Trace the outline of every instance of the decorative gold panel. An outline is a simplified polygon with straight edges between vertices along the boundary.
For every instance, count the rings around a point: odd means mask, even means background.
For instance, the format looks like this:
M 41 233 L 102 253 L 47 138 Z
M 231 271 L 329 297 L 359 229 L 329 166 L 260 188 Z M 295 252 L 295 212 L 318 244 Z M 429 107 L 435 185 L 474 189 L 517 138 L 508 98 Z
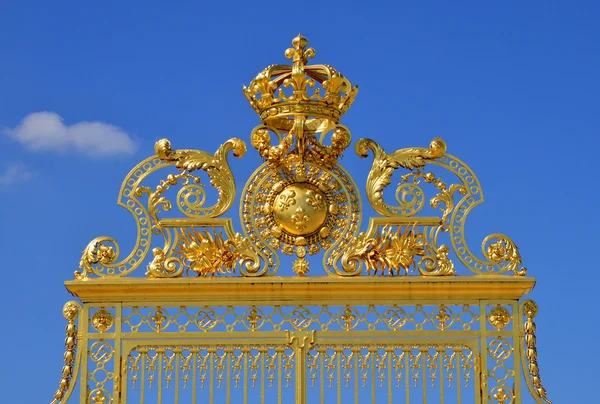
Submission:
M 339 122 L 356 98 L 359 89 L 331 65 L 308 63 L 317 53 L 300 34 L 285 53 L 292 65 L 270 65 L 258 74 L 242 92 L 262 122 L 250 132 L 249 141 L 263 161 L 247 179 L 238 197 L 235 176 L 227 159 L 243 157 L 247 151 L 246 141 L 236 138 L 227 139 L 214 153 L 189 149 L 174 149 L 167 139 L 157 141 L 154 154 L 134 167 L 121 186 L 117 202 L 133 215 L 137 236 L 131 252 L 122 255 L 118 242 L 110 236 L 98 236 L 85 247 L 74 279 L 64 283 L 80 302 L 68 302 L 62 311 L 67 321 L 64 363 L 52 404 L 71 402 L 88 403 L 340 403 L 520 403 L 524 383 L 537 403 L 550 403 L 541 381 L 536 344 L 536 303 L 522 298 L 533 290 L 535 279 L 528 276 L 515 242 L 506 235 L 493 233 L 483 239 L 480 253 L 473 252 L 467 243 L 465 225 L 469 212 L 483 202 L 482 188 L 475 174 L 465 163 L 447 152 L 449 145 L 437 137 L 426 147 L 407 147 L 387 152 L 374 140 L 363 138 L 354 142 L 354 151 L 362 158 L 373 157 L 365 186 L 359 187 L 340 159 L 352 144 L 351 130 Z M 376 214 L 363 222 L 362 194 Z M 238 199 L 239 222 L 229 210 Z

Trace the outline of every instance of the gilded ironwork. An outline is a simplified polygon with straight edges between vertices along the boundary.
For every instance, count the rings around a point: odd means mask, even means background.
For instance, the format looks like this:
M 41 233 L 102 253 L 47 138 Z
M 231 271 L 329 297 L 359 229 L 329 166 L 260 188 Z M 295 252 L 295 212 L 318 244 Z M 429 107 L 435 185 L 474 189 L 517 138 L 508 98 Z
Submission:
M 62 403 L 69 399 L 74 387 L 74 380 L 77 376 L 78 363 L 76 362 L 77 334 L 78 328 L 75 322 L 79 314 L 82 309 L 78 302 L 70 301 L 63 306 L 63 314 L 68 322 L 65 333 L 66 333 L 65 345 L 64 364 L 62 371 L 62 377 L 59 384 L 59 388 L 54 395 L 54 399 L 50 404 Z
M 496 308 L 491 309 L 488 315 L 488 321 L 490 325 L 498 330 L 504 329 L 510 322 L 511 318 L 509 311 L 504 307 L 498 304 Z
M 138 234 L 131 251 L 123 258 L 117 240 L 106 235 L 93 239 L 83 251 L 76 277 L 65 285 L 83 303 L 68 302 L 63 311 L 67 324 L 63 373 L 53 404 L 65 404 L 78 384 L 80 403 L 251 403 L 361 402 L 520 403 L 523 379 L 538 403 L 549 403 L 539 375 L 534 319 L 538 307 L 531 301 L 518 302 L 534 289 L 535 279 L 528 277 L 517 245 L 506 235 L 494 233 L 484 238 L 480 253 L 474 254 L 466 243 L 465 225 L 469 212 L 484 201 L 481 185 L 471 169 L 447 151 L 446 142 L 436 137 L 428 147 L 401 148 L 389 153 L 373 139 L 359 139 L 354 146 L 359 157 L 374 156 L 363 192 L 376 215 L 364 222 L 360 191 L 350 173 L 343 167 L 341 157 L 352 142 L 351 130 L 339 122 L 357 96 L 358 88 L 330 65 L 308 63 L 317 53 L 300 34 L 285 53 L 292 65 L 272 65 L 262 70 L 243 92 L 262 122 L 250 132 L 249 141 L 263 161 L 247 179 L 239 197 L 228 157 L 244 157 L 247 144 L 237 137 L 226 141 L 213 154 L 201 150 L 173 149 L 167 138 L 156 142 L 154 154 L 133 167 L 121 186 L 117 203 L 132 213 Z M 239 231 L 229 211 L 239 199 Z M 144 265 L 146 274 L 133 272 Z
M 101 308 L 100 310 L 96 311 L 93 315 L 91 319 L 92 326 L 98 331 L 102 333 L 111 328 L 114 322 L 112 315 L 107 309 Z
M 526 320 L 524 327 L 525 352 L 522 358 L 524 368 L 528 369 L 529 378 L 527 380 L 528 386 L 536 398 L 538 398 L 545 403 L 551 404 L 551 401 L 547 397 L 547 390 L 543 387 L 541 378 L 539 374 L 539 369 L 537 361 L 538 355 L 536 345 L 536 326 L 533 320 L 538 312 L 538 306 L 534 301 L 528 299 L 521 303 L 521 307 Z M 527 366 L 525 366 L 525 361 L 527 361 Z

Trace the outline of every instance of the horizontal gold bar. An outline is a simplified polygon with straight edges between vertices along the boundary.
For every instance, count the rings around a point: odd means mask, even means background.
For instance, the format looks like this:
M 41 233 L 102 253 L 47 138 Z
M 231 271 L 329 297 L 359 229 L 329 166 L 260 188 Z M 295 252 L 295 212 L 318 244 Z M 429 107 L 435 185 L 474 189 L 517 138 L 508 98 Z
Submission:
M 227 226 L 231 219 L 227 218 L 163 218 L 160 222 L 163 227 L 170 227 L 193 226 L 197 226 L 220 227 Z
M 413 217 L 408 217 L 401 216 L 397 217 L 377 217 L 369 218 L 374 225 L 382 227 L 386 225 L 390 226 L 399 225 L 431 226 L 439 226 L 441 223 L 441 217 L 421 217 L 417 216 Z
M 158 279 L 150 278 L 104 278 L 66 281 L 65 286 L 71 294 L 81 299 L 83 303 L 106 302 L 131 302 L 164 301 L 190 304 L 213 304 L 226 301 L 229 305 L 241 302 L 256 304 L 304 305 L 326 303 L 330 305 L 339 304 L 379 304 L 383 302 L 429 300 L 491 300 L 495 299 L 516 300 L 531 292 L 535 284 L 535 278 L 526 277 L 490 275 L 486 276 L 425 277 L 421 276 L 391 277 L 374 277 L 365 276 L 349 278 L 339 277 L 267 277 L 253 278 L 229 277 Z

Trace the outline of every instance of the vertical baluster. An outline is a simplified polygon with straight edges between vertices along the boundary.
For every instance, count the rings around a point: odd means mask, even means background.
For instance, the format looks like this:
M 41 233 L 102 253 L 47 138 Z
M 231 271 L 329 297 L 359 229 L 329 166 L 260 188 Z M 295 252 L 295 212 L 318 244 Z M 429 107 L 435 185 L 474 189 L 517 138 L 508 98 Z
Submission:
M 193 347 L 190 351 L 191 356 L 192 372 L 192 387 L 191 385 L 192 393 L 192 404 L 197 404 L 197 378 L 198 356 L 199 349 L 197 347 Z
M 163 370 L 164 352 L 165 352 L 164 348 L 157 348 L 157 352 L 158 372 L 157 388 L 158 400 L 158 404 L 162 404 L 162 398 L 163 376 Z
M 140 348 L 139 350 L 141 358 L 140 379 L 140 404 L 144 404 L 145 386 L 145 366 L 146 352 L 148 351 L 143 348 Z
M 461 401 L 461 386 L 462 382 L 461 377 L 461 357 L 462 349 L 457 347 L 455 347 L 456 359 L 456 381 L 457 391 L 458 403 L 462 402 Z
M 231 358 L 233 350 L 232 349 L 232 348 L 227 347 L 229 348 L 225 348 L 225 354 L 227 362 L 225 373 L 226 371 L 226 404 L 231 404 Z
M 260 355 L 261 363 L 261 404 L 265 404 L 265 358 L 267 350 L 266 346 L 261 346 L 258 353 Z
M 375 347 L 371 347 L 370 351 L 371 359 L 371 374 L 372 404 L 376 404 L 376 381 L 375 368 L 376 370 L 375 363 L 375 359 L 377 352 L 377 348 Z
M 180 373 L 180 367 L 181 353 L 182 351 L 181 347 L 175 347 L 174 349 L 174 353 L 175 379 L 174 381 L 175 385 L 175 404 L 179 404 L 179 395 Z
M 410 382 L 409 365 L 409 361 L 411 349 L 410 347 L 404 347 L 403 350 L 405 358 L 405 385 L 406 389 L 405 396 L 405 401 L 407 404 L 410 403 Z
M 282 376 L 282 356 L 284 351 L 284 347 L 282 346 L 277 346 L 276 350 L 277 358 L 278 380 L 278 404 L 282 404 L 282 395 L 283 391 Z
M 393 397 L 392 376 L 392 363 L 394 354 L 394 350 L 393 347 L 389 346 L 386 349 L 387 357 L 388 379 L 388 404 L 392 404 L 393 402 Z
M 209 347 L 207 351 L 208 353 L 209 380 L 209 403 L 213 403 L 214 401 L 214 367 L 216 348 L 214 347 Z
M 337 365 L 337 396 L 337 404 L 341 404 L 341 356 L 342 350 L 340 347 L 336 347 L 335 350 L 336 359 Z
M 320 402 L 321 404 L 325 404 L 325 375 L 324 370 L 325 366 L 324 361 L 325 360 L 324 356 L 326 355 L 326 351 L 324 346 L 319 346 L 318 350 L 319 360 L 320 382 Z
M 244 346 L 242 350 L 243 370 L 243 400 L 244 404 L 248 404 L 248 362 L 249 358 L 248 355 L 249 351 L 249 347 L 248 346 Z
M 358 361 L 360 354 L 360 348 L 356 346 L 352 348 L 351 353 L 353 357 L 354 379 L 354 398 L 355 404 L 359 404 L 359 366 Z
M 421 384 L 422 382 L 423 402 L 425 404 L 427 401 L 427 356 L 428 350 L 426 346 L 422 347 L 421 348 L 421 357 L 422 377 Z
M 440 398 L 440 404 L 444 404 L 444 387 L 445 389 L 444 383 L 444 363 L 443 361 L 445 350 L 444 346 L 439 346 L 438 348 L 439 360 L 439 376 Z

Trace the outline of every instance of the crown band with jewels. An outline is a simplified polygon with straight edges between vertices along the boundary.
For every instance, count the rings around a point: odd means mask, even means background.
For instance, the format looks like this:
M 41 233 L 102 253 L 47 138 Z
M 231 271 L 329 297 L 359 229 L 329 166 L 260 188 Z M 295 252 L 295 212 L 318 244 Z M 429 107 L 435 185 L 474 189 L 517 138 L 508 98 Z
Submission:
M 292 65 L 271 65 L 258 74 L 248 87 L 244 86 L 243 90 L 252 107 L 259 115 L 263 123 L 274 127 L 278 129 L 289 130 L 293 125 L 292 117 L 299 115 L 310 117 L 327 119 L 337 124 L 342 116 L 352 104 L 358 91 L 358 86 L 354 86 L 333 67 L 326 65 L 315 65 L 307 66 L 308 59 L 313 57 L 317 54 L 313 48 L 306 48 L 308 40 L 300 34 L 292 40 L 293 48 L 286 49 L 285 56 L 293 61 Z M 315 89 L 309 94 L 309 88 Z M 315 86 L 319 83 L 321 88 Z M 287 95 L 285 89 L 289 89 Z

